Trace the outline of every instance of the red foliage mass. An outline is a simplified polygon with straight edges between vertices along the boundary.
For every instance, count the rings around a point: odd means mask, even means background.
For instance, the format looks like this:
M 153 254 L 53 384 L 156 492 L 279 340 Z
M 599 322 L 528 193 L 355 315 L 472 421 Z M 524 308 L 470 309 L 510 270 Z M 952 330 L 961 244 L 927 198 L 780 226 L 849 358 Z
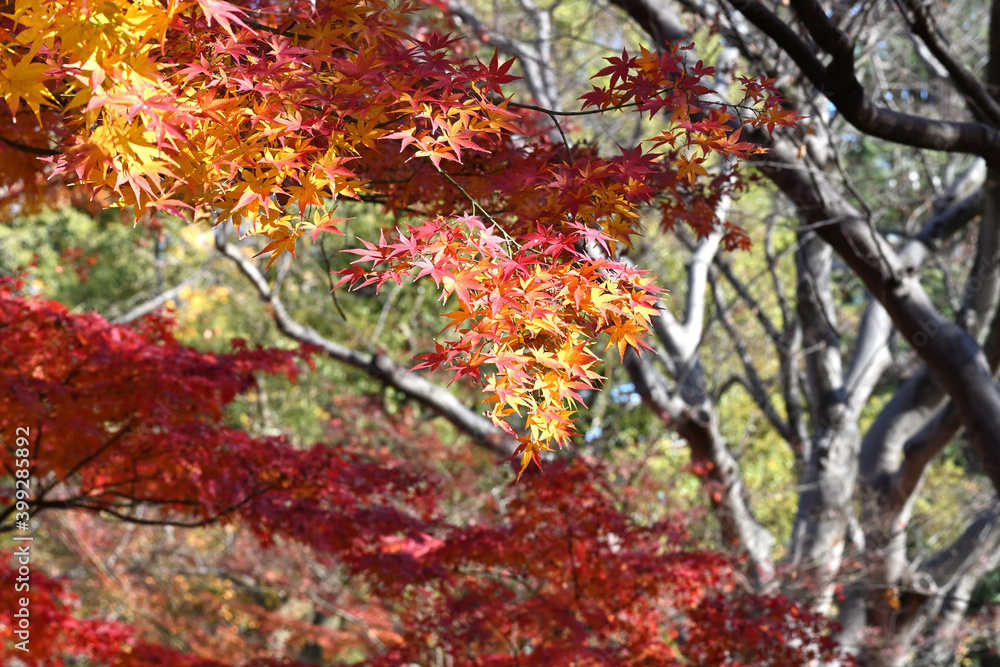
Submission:
M 151 318 L 134 327 L 115 326 L 92 314 L 75 315 L 51 300 L 19 298 L 6 286 L 0 293 L 0 331 L 5 359 L 0 368 L 0 432 L 5 439 L 17 425 L 29 425 L 33 437 L 32 515 L 42 519 L 57 508 L 111 512 L 127 520 L 191 522 L 238 519 L 266 544 L 278 537 L 328 555 L 366 582 L 374 599 L 392 611 L 399 634 L 366 663 L 375 666 L 429 664 L 445 653 L 454 665 L 770 665 L 799 665 L 837 655 L 828 624 L 783 597 L 748 594 L 741 583 L 738 563 L 721 554 L 689 547 L 683 519 L 644 524 L 625 510 L 601 466 L 579 459 L 547 466 L 546 475 L 531 474 L 467 523 L 451 525 L 435 477 L 422 462 L 399 459 L 384 449 L 318 445 L 298 451 L 279 438 L 255 438 L 224 425 L 224 408 L 236 395 L 252 386 L 254 372 L 293 372 L 304 352 L 239 349 L 229 354 L 207 354 L 182 346 L 171 336 L 169 319 Z M 119 665 L 218 665 L 147 643 L 128 626 L 115 620 L 78 619 L 64 584 L 46 577 L 43 563 L 35 563 L 31 581 L 32 664 L 60 664 L 63 657 L 86 657 Z M 0 624 L 12 627 L 16 595 L 9 566 L 0 575 Z M 8 485 L 0 528 L 11 531 L 13 507 Z M 152 513 L 132 514 L 138 506 L 155 509 Z

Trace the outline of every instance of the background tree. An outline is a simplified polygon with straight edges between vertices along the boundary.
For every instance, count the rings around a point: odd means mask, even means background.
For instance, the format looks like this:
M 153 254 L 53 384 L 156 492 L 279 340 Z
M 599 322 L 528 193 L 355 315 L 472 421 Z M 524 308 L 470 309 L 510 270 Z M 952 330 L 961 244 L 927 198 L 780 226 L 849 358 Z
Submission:
M 745 550 L 763 586 L 772 578 L 772 533 L 757 520 L 744 490 L 741 470 L 721 427 L 725 396 L 740 388 L 753 399 L 771 437 L 783 440 L 793 456 L 800 494 L 781 562 L 780 586 L 803 586 L 818 608 L 835 611 L 844 625 L 843 639 L 858 649 L 862 662 L 948 664 L 961 652 L 963 616 L 976 583 L 997 565 L 994 494 L 943 509 L 961 516 L 960 528 L 927 542 L 910 529 L 924 483 L 936 491 L 963 480 L 945 473 L 955 467 L 996 479 L 995 368 L 996 253 L 989 167 L 995 144 L 993 58 L 991 8 L 981 3 L 952 3 L 946 8 L 906 2 L 887 7 L 866 3 L 662 3 L 625 1 L 612 3 L 654 43 L 684 43 L 702 27 L 717 31 L 720 70 L 739 53 L 741 65 L 774 77 L 793 105 L 811 114 L 801 135 L 779 134 L 756 164 L 794 210 L 772 207 L 757 239 L 767 261 L 754 270 L 719 253 L 714 239 L 680 241 L 690 249 L 685 307 L 678 316 L 665 309 L 657 331 L 659 364 L 633 357 L 627 366 L 636 390 L 686 443 L 719 512 L 724 539 Z M 491 11 L 453 3 L 448 7 L 465 24 L 512 53 L 532 53 L 535 67 L 560 72 L 559 58 L 543 59 L 522 37 L 493 37 Z M 534 44 L 555 39 L 546 27 L 559 7 L 522 6 L 539 28 Z M 719 368 L 716 340 L 726 341 L 735 354 Z M 783 223 L 796 226 L 794 239 L 782 234 Z M 981 40 L 960 38 L 979 29 Z M 870 301 L 861 304 L 862 284 Z

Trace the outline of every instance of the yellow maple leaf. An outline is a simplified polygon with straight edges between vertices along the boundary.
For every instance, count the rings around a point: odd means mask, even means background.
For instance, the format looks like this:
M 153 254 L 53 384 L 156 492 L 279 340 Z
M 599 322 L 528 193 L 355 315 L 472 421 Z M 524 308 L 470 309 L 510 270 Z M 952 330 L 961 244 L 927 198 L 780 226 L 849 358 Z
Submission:
M 54 99 L 45 84 L 48 79 L 46 72 L 50 69 L 47 64 L 33 62 L 30 54 L 13 64 L 8 61 L 0 72 L 0 94 L 8 104 L 15 123 L 18 109 L 22 100 L 32 111 L 40 122 L 40 109 L 43 104 L 48 104 Z
M 295 257 L 295 242 L 298 236 L 302 236 L 301 232 L 292 231 L 275 238 L 253 257 L 256 257 L 267 252 L 272 252 L 271 257 L 266 269 L 269 269 L 274 262 L 283 252 L 288 251 Z
M 610 339 L 608 344 L 605 348 L 616 345 L 620 354 L 620 357 L 623 362 L 624 353 L 626 346 L 630 346 L 638 351 L 642 346 L 640 341 L 645 332 L 644 328 L 630 321 L 627 320 L 608 328 Z
M 706 175 L 709 173 L 702 165 L 704 158 L 690 158 L 686 156 L 682 156 L 677 160 L 672 163 L 678 166 L 677 179 L 688 178 L 689 182 L 693 184 L 697 174 Z

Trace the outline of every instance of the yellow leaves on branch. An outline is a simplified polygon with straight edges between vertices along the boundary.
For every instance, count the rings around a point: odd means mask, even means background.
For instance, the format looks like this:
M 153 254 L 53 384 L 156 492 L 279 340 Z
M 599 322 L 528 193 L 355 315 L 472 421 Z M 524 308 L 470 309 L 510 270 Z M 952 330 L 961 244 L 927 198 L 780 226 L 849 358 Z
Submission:
M 136 217 L 150 209 L 182 214 L 204 206 L 215 209 L 220 219 L 271 237 L 272 258 L 293 248 L 297 234 L 288 233 L 288 216 L 297 216 L 309 229 L 328 228 L 334 220 L 326 213 L 324 201 L 366 193 L 366 178 L 352 169 L 362 155 L 383 150 L 380 141 L 393 134 L 412 135 L 418 153 L 439 164 L 441 159 L 459 161 L 461 151 L 483 151 L 475 139 L 500 133 L 506 122 L 503 109 L 465 93 L 443 93 L 434 76 L 447 80 L 450 70 L 429 56 L 433 50 L 405 37 L 407 17 L 381 0 L 336 0 L 314 3 L 253 3 L 254 10 L 219 0 L 15 0 L 13 24 L 0 55 L 0 93 L 14 117 L 27 106 L 40 126 L 57 137 L 63 154 L 55 159 L 55 172 L 67 174 L 95 193 L 111 193 L 120 205 L 134 205 Z
M 493 305 L 487 312 L 486 303 L 474 301 L 464 305 L 462 321 L 476 319 L 476 304 L 481 303 L 477 325 L 466 330 L 479 332 L 496 329 L 499 319 L 511 333 L 493 344 L 488 357 L 496 366 L 498 372 L 490 377 L 484 386 L 498 405 L 488 414 L 499 425 L 513 434 L 506 420 L 524 408 L 528 438 L 522 441 L 522 468 L 537 458 L 539 452 L 551 449 L 550 443 L 562 446 L 574 432 L 572 420 L 583 391 L 593 389 L 601 376 L 594 370 L 599 361 L 590 348 L 593 339 L 603 331 L 609 335 L 608 347 L 614 346 L 622 357 L 629 346 L 637 351 L 648 348 L 643 339 L 649 327 L 651 317 L 656 314 L 655 291 L 648 277 L 633 275 L 621 280 L 601 279 L 591 271 L 609 269 L 598 263 L 579 271 L 569 266 L 548 268 L 545 273 L 551 288 L 543 302 L 531 297 L 530 286 L 522 283 L 519 289 L 504 289 L 506 303 L 498 313 Z M 511 315 L 521 312 L 521 317 L 502 318 L 503 308 L 509 308 Z

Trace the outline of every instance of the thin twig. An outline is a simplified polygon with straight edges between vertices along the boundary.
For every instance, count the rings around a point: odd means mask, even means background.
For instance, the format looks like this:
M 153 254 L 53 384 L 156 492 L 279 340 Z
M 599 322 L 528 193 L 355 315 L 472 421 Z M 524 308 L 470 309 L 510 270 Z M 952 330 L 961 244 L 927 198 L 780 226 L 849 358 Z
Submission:
M 325 249 L 325 237 L 319 244 L 330 289 L 330 292 L 333 303 L 337 311 L 345 322 L 347 321 L 346 315 L 342 309 L 337 298 L 335 290 L 335 286 L 332 280 L 331 264 Z

